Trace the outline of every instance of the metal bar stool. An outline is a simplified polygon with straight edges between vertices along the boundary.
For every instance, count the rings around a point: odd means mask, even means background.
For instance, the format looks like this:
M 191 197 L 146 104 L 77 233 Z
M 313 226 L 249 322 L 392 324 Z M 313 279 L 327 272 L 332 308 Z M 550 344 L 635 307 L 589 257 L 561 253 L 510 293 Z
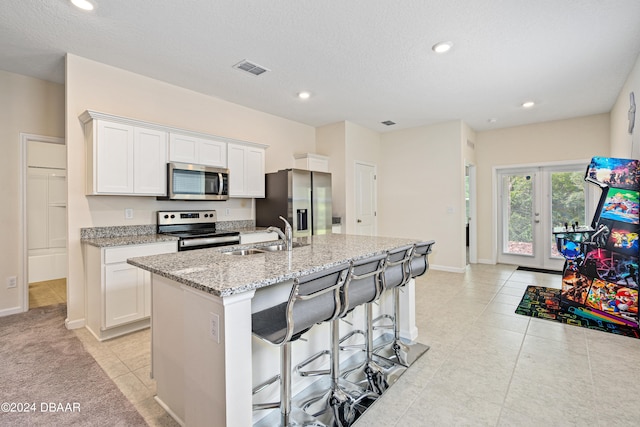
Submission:
M 389 385 L 386 379 L 385 369 L 373 360 L 373 331 L 372 304 L 379 299 L 384 290 L 383 277 L 387 255 L 383 254 L 361 260 L 353 265 L 349 278 L 344 286 L 343 297 L 343 315 L 360 305 L 364 304 L 365 312 L 365 343 L 364 347 L 365 361 L 356 369 L 351 369 L 344 373 L 345 378 L 353 377 L 355 373 L 360 379 L 355 382 L 363 385 L 365 389 L 380 395 L 387 389 Z
M 399 316 L 400 310 L 400 289 L 408 283 L 410 279 L 424 274 L 428 269 L 428 256 L 431 252 L 434 241 L 416 243 L 412 249 L 400 248 L 390 252 L 384 274 L 385 288 L 393 290 L 393 324 L 394 334 L 392 342 L 375 349 L 375 354 L 403 366 L 408 367 L 430 348 L 420 343 L 406 343 L 401 340 Z
M 320 426 L 324 425 L 303 411 L 292 407 L 291 384 L 291 344 L 318 323 L 332 321 L 341 313 L 341 291 L 347 279 L 350 267 L 348 262 L 332 268 L 294 279 L 292 288 L 288 300 L 264 310 L 252 314 L 252 331 L 254 335 L 269 343 L 280 347 L 280 374 L 255 388 L 254 395 L 279 379 L 280 383 L 280 402 L 254 404 L 253 410 L 280 408 L 280 422 L 282 427 L 299 424 L 310 426 L 315 425 Z
M 384 376 L 382 369 L 378 367 L 372 359 L 371 332 L 370 334 L 371 310 L 370 303 L 378 299 L 382 291 L 382 273 L 387 254 L 381 254 L 358 260 L 353 262 L 348 277 L 341 293 L 342 297 L 341 312 L 338 317 L 342 317 L 360 305 L 365 304 L 365 317 L 369 334 L 365 345 L 367 381 L 366 387 L 359 387 L 347 381 L 340 377 L 339 354 L 340 348 L 339 325 L 339 318 L 334 319 L 331 323 L 331 367 L 328 371 L 302 371 L 303 368 L 327 351 L 319 353 L 304 361 L 296 367 L 296 371 L 303 376 L 321 375 L 329 373 L 331 377 L 331 389 L 326 393 L 308 400 L 301 406 L 306 410 L 318 416 L 331 410 L 334 419 L 328 423 L 340 427 L 350 426 L 357 418 L 386 388 L 383 384 Z

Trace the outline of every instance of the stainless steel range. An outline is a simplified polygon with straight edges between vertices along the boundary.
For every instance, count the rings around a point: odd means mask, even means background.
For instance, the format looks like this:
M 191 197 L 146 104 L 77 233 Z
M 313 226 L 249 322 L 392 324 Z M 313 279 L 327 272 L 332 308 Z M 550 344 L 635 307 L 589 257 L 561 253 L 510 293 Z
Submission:
M 240 243 L 240 233 L 232 231 L 217 231 L 216 227 L 217 215 L 215 210 L 206 210 L 202 211 L 157 211 L 157 230 L 159 234 L 164 234 L 174 236 L 179 238 L 178 245 L 178 250 L 181 251 L 236 244 Z

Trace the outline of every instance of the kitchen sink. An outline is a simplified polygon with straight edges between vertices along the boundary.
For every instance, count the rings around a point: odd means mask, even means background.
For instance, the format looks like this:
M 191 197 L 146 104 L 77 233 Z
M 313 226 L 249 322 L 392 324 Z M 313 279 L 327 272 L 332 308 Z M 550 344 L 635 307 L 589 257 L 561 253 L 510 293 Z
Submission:
M 238 249 L 240 250 L 235 250 L 223 252 L 221 253 L 228 255 L 235 255 L 242 256 L 256 254 L 265 253 L 265 251 L 264 250 L 254 249 Z
M 260 247 L 260 250 L 265 251 L 273 252 L 276 251 L 285 251 L 286 249 L 286 245 L 284 244 L 277 244 L 275 245 L 271 245 Z M 293 242 L 292 247 L 295 248 L 309 245 L 304 243 Z
M 264 253 L 269 252 L 286 251 L 286 244 L 279 244 L 263 246 L 256 248 L 240 249 L 221 252 L 226 255 L 232 255 L 243 256 Z M 309 245 L 306 243 L 293 242 L 292 247 L 295 248 Z

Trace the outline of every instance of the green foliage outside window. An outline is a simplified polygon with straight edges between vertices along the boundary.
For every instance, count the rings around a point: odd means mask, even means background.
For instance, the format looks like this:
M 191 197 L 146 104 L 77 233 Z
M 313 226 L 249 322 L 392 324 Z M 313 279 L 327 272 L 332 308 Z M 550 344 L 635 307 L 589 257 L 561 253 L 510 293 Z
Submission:
M 566 222 L 570 224 L 577 222 L 581 225 L 585 225 L 585 215 L 584 172 L 556 172 L 552 174 L 552 222 L 553 226 L 561 226 Z
M 508 177 L 509 191 L 509 241 L 516 242 L 533 243 L 532 226 L 532 217 L 533 187 L 530 175 L 524 176 L 513 175 Z
M 585 225 L 584 172 L 555 172 L 551 174 L 552 194 L 552 212 L 551 217 L 553 226 L 561 226 L 566 222 L 570 224 L 577 222 L 581 225 Z M 509 192 L 509 242 L 533 243 L 533 219 L 532 215 L 533 197 L 533 182 L 530 175 L 512 175 L 507 177 Z

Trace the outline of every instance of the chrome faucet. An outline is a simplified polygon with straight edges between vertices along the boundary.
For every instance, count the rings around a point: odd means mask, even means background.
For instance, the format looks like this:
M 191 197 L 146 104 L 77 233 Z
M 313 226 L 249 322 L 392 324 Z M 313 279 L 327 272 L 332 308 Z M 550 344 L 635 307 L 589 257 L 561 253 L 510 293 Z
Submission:
M 280 238 L 284 241 L 287 251 L 291 251 L 293 247 L 293 243 L 292 228 L 289 222 L 284 217 L 280 216 L 278 217 L 285 222 L 285 232 L 283 233 L 280 228 L 272 226 L 267 228 L 267 232 L 273 232 L 277 233 Z

